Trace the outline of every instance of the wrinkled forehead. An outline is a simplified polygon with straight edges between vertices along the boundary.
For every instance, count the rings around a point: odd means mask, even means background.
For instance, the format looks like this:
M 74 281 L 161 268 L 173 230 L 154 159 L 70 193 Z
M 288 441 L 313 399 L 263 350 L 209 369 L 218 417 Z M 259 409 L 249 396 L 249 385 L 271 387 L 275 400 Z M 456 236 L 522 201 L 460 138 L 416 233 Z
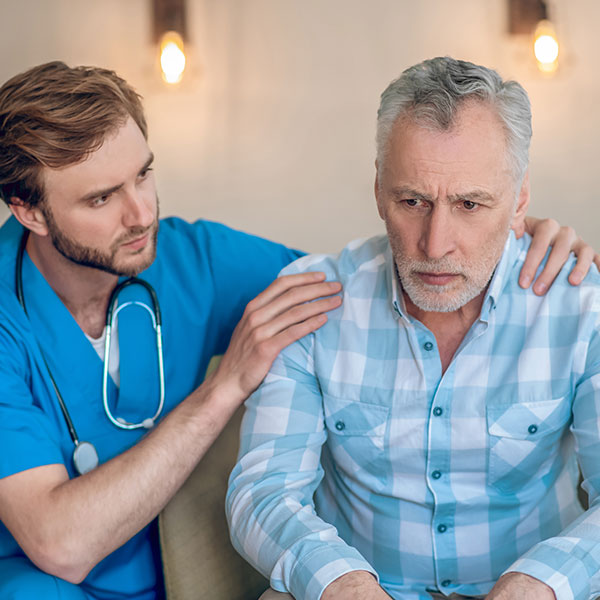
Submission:
M 498 176 L 509 177 L 513 182 L 514 174 L 508 150 L 508 143 L 505 128 L 495 109 L 487 103 L 473 101 L 464 103 L 448 126 L 442 126 L 426 114 L 407 113 L 399 117 L 394 123 L 388 142 L 382 165 L 378 164 L 378 170 L 385 172 L 395 172 L 410 165 L 429 163 L 433 170 L 437 164 L 441 171 L 452 169 L 454 176 L 460 178 L 461 172 L 467 177 L 475 170 L 484 180 L 487 173 L 491 177 Z

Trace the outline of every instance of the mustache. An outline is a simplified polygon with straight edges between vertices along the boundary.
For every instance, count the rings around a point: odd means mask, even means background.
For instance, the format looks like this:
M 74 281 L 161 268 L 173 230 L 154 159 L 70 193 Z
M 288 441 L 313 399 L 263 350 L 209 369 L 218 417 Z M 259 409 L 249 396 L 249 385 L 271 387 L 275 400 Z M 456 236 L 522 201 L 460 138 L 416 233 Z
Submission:
M 460 275 L 464 274 L 464 266 L 456 261 L 444 257 L 444 258 L 433 260 L 428 260 L 404 259 L 401 262 L 408 267 L 411 272 L 432 273 L 439 273 L 456 275 Z
M 131 228 L 124 234 L 116 240 L 115 245 L 120 246 L 120 245 L 128 243 L 141 237 L 147 233 L 153 231 L 157 225 L 157 221 L 156 221 L 147 227 L 136 226 Z

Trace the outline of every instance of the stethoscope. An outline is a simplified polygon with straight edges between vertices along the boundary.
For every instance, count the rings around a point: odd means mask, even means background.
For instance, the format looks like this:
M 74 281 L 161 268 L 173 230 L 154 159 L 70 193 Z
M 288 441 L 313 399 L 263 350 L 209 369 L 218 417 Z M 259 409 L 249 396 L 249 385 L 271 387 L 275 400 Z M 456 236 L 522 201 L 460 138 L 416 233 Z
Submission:
M 120 429 L 131 430 L 142 428 L 151 429 L 163 410 L 165 393 L 161 317 L 160 308 L 155 290 L 149 283 L 133 276 L 119 284 L 113 291 L 110 297 L 106 314 L 106 335 L 105 340 L 102 389 L 104 410 L 111 423 Z M 140 306 L 149 312 L 156 335 L 160 390 L 158 408 L 153 416 L 145 419 L 138 423 L 129 422 L 122 418 L 114 416 L 108 404 L 108 371 L 112 331 L 118 312 L 129 306 Z M 98 454 L 94 445 L 88 441 L 80 441 L 63 398 L 56 383 L 44 354 L 40 346 L 40 351 L 47 370 L 71 438 L 75 446 L 73 454 L 73 463 L 77 472 L 83 475 L 98 466 L 99 462 Z M 16 263 L 15 277 L 17 298 L 26 315 L 27 311 L 23 292 L 22 269 L 23 258 L 29 233 L 26 229 L 21 238 Z M 127 287 L 138 284 L 144 287 L 150 295 L 152 302 L 152 309 L 147 304 L 135 300 L 126 302 L 116 307 L 120 292 Z

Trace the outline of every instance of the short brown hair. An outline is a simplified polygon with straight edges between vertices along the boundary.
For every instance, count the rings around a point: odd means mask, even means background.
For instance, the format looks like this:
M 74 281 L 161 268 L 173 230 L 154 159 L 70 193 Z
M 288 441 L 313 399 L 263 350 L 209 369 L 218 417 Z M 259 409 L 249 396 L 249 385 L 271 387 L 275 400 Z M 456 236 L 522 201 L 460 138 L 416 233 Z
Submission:
M 40 175 L 42 167 L 59 168 L 80 162 L 101 146 L 106 136 L 124 124 L 130 115 L 147 138 L 147 126 L 140 97 L 129 84 L 113 71 L 95 67 L 70 67 L 58 61 L 37 66 L 12 78 L 0 88 L 0 196 L 9 205 L 13 196 L 34 207 L 44 199 L 44 190 Z

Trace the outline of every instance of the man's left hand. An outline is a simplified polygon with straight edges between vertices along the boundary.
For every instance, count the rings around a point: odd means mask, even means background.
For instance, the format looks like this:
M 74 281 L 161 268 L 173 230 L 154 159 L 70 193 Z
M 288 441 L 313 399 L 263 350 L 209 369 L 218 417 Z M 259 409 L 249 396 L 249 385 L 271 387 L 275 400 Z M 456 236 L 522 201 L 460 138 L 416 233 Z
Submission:
M 600 269 L 600 255 L 588 244 L 579 238 L 572 227 L 562 226 L 553 219 L 538 219 L 534 217 L 526 217 L 523 227 L 514 231 L 518 239 L 526 232 L 532 236 L 532 241 L 519 277 L 519 284 L 526 289 L 532 282 L 536 272 L 549 247 L 552 246 L 551 252 L 542 271 L 535 281 L 533 288 L 534 293 L 541 295 L 546 293 L 569 256 L 570 252 L 574 252 L 577 257 L 577 262 L 569 276 L 569 282 L 573 285 L 579 285 L 588 272 L 592 262 Z
M 501 577 L 491 591 L 486 597 L 486 600 L 557 600 L 553 591 L 549 586 L 537 579 L 523 573 L 514 572 L 510 572 Z

